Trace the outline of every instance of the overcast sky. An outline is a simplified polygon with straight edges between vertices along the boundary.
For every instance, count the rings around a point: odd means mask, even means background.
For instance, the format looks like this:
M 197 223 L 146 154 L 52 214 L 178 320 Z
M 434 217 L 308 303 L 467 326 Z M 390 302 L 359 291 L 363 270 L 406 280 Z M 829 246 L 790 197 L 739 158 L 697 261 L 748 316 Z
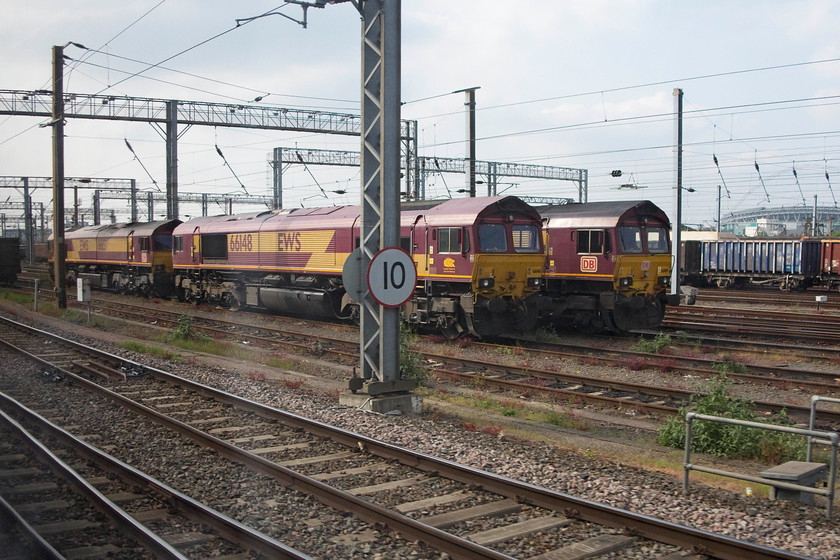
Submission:
M 465 155 L 464 93 L 446 94 L 477 85 L 477 159 L 588 169 L 590 200 L 651 199 L 672 215 L 675 179 L 674 87 L 684 89 L 684 187 L 684 223 L 715 225 L 720 184 L 722 213 L 760 207 L 811 205 L 834 205 L 840 191 L 840 48 L 837 29 L 840 3 L 828 0 L 768 1 L 589 1 L 403 0 L 402 11 L 402 118 L 418 120 L 420 155 L 459 158 Z M 259 15 L 279 6 L 282 2 L 197 0 L 34 0 L 5 3 L 0 28 L 0 90 L 29 90 L 51 87 L 51 47 L 74 41 L 90 50 L 69 46 L 65 91 L 244 104 L 262 96 L 262 105 L 359 113 L 361 32 L 359 15 L 350 2 L 309 10 L 307 29 L 281 16 L 264 17 L 235 29 L 237 19 Z M 251 195 L 271 193 L 270 153 L 274 146 L 358 150 L 358 138 L 192 126 L 179 141 L 179 187 L 181 192 L 243 193 L 235 174 Z M 72 119 L 66 125 L 66 176 L 136 178 L 141 189 L 156 189 L 143 165 L 160 188 L 166 186 L 164 141 L 150 124 Z M 51 130 L 37 126 L 45 119 L 0 116 L 0 176 L 51 176 Z M 283 176 L 285 207 L 359 203 L 359 174 L 357 169 L 291 166 Z M 514 195 L 577 197 L 575 184 L 501 177 L 499 190 Z M 463 175 L 429 176 L 426 187 L 428 197 L 462 196 Z M 292 18 L 302 17 L 300 6 L 286 5 L 278 10 Z M 166 59 L 162 66 L 126 80 L 127 76 Z M 328 191 L 346 190 L 349 194 L 321 197 L 318 185 Z M 623 170 L 620 178 L 609 176 L 613 169 Z M 35 200 L 50 200 L 46 189 Z M 88 191 L 81 205 L 91 205 Z

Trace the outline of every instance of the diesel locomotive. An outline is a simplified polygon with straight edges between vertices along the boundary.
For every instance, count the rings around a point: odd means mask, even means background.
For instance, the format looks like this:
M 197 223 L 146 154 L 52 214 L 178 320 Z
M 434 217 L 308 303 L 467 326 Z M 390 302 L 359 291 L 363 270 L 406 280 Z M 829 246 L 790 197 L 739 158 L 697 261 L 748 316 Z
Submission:
M 172 232 L 181 220 L 171 220 L 145 223 L 113 224 L 86 226 L 65 233 L 67 285 L 76 285 L 76 278 L 88 278 L 92 287 L 112 290 L 120 293 L 147 296 L 169 297 L 173 292 L 172 265 Z M 54 274 L 52 266 L 49 273 Z
M 667 305 L 679 305 L 679 295 L 669 295 L 672 260 L 670 241 L 670 223 L 664 211 L 650 201 L 612 201 L 608 202 L 575 203 L 539 208 L 543 219 L 546 251 L 544 293 L 550 300 L 548 316 L 552 323 L 559 326 L 573 325 L 583 331 L 607 330 L 615 333 L 644 328 L 656 328 L 661 324 Z
M 481 337 L 521 333 L 533 329 L 538 319 L 544 254 L 539 213 L 518 198 L 510 196 L 450 200 L 427 207 L 403 208 L 400 219 L 400 245 L 413 259 L 417 272 L 417 286 L 413 296 L 402 308 L 403 317 L 408 323 L 436 328 L 450 338 L 466 333 Z M 233 308 L 244 306 L 262 307 L 277 312 L 320 318 L 358 319 L 359 306 L 344 290 L 342 275 L 344 262 L 360 242 L 360 207 L 346 206 L 269 211 L 258 213 L 198 218 L 178 225 L 172 233 L 172 256 L 175 291 L 182 299 L 195 302 L 209 301 Z

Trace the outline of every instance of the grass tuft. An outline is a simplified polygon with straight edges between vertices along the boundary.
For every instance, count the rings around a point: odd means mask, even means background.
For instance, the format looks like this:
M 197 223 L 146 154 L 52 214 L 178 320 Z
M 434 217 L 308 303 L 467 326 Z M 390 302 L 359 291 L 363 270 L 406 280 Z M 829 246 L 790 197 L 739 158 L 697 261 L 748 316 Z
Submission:
M 714 456 L 741 459 L 761 459 L 773 463 L 804 458 L 806 442 L 802 436 L 754 428 L 703 421 L 697 421 L 692 428 L 692 450 Z M 677 416 L 668 421 L 660 431 L 657 440 L 662 445 L 678 448 L 685 448 L 685 417 L 688 412 L 748 421 L 791 426 L 791 421 L 784 413 L 765 419 L 757 413 L 753 402 L 729 394 L 730 381 L 722 374 L 714 379 L 704 396 L 693 395 L 688 406 L 680 409 Z

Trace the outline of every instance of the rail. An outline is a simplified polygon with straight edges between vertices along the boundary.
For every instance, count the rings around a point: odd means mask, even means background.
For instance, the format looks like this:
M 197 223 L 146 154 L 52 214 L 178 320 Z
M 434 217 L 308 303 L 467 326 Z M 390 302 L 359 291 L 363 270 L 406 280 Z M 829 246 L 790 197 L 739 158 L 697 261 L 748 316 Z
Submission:
M 686 416 L 686 431 L 683 490 L 687 492 L 689 488 L 689 479 L 691 470 L 767 485 L 786 490 L 803 492 L 828 497 L 827 517 L 830 521 L 832 516 L 837 468 L 838 447 L 840 443 L 840 435 L 835 432 L 826 432 L 727 418 L 700 414 L 689 412 Z M 832 448 L 828 486 L 824 489 L 767 479 L 762 477 L 728 471 L 692 464 L 691 459 L 692 427 L 694 420 L 708 421 L 772 431 L 790 433 L 815 438 L 820 438 L 830 444 Z
M 17 330 L 38 334 L 111 361 L 117 361 L 133 371 L 141 371 L 240 410 L 278 421 L 293 429 L 297 428 L 355 449 L 363 449 L 368 453 L 469 485 L 530 505 L 573 515 L 575 519 L 628 531 L 633 535 L 676 546 L 698 550 L 712 558 L 729 559 L 805 558 L 797 554 L 719 535 L 601 504 L 443 459 L 437 458 L 258 403 L 130 360 L 72 342 L 0 316 L 0 323 L 12 325 Z M 373 518 L 378 512 L 395 520 L 385 524 L 407 538 L 424 539 L 425 543 L 455 557 L 484 558 L 500 558 L 503 554 L 469 542 L 465 544 L 471 554 L 465 555 L 443 541 L 450 539 L 453 544 L 457 538 L 438 529 L 423 534 L 422 522 L 400 514 L 382 511 L 385 507 L 361 499 L 340 489 L 328 496 L 324 494 L 319 497 L 326 504 L 353 512 L 363 519 L 384 523 L 382 518 Z M 267 474 L 277 474 L 277 479 L 292 487 L 302 490 L 322 486 L 320 482 L 270 462 L 252 453 L 240 453 L 238 449 L 220 441 L 221 446 L 212 445 L 220 452 Z M 87 388 L 122 401 L 127 399 L 86 379 L 65 371 L 67 377 Z M 52 370 L 58 367 L 21 349 L 16 350 Z M 191 427 L 189 438 L 210 441 L 218 438 L 200 433 Z M 178 426 L 179 420 L 160 417 L 159 421 L 170 427 Z M 129 406 L 138 413 L 150 408 L 133 401 Z

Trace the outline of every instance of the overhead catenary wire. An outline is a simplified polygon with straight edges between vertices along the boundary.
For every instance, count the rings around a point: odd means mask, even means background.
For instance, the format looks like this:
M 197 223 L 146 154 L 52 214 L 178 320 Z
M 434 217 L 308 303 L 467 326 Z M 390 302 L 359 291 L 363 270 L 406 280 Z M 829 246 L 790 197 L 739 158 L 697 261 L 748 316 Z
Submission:
M 112 85 L 110 85 L 96 93 L 98 95 L 132 78 L 140 75 L 148 71 L 158 67 L 167 62 L 190 51 L 240 28 L 251 22 L 247 21 L 241 24 L 237 22 L 237 25 L 208 38 L 194 45 L 180 51 L 154 64 L 149 65 L 145 68 L 128 76 Z M 284 4 L 265 13 L 269 13 L 280 8 Z
M 151 174 L 140 159 L 127 139 L 124 139 L 125 144 L 130 151 L 133 155 L 135 160 L 139 163 L 142 168 L 159 192 L 162 192 L 158 184 Z
M 304 167 L 304 168 L 309 174 L 319 189 L 324 198 L 329 198 L 328 196 L 309 168 L 306 164 L 301 155 L 298 151 L 295 151 L 298 160 Z
M 802 198 L 803 205 L 807 205 L 801 186 L 799 182 L 798 175 L 797 171 L 795 167 L 795 162 L 794 160 L 792 168 L 793 174 L 795 178 L 796 183 L 799 189 L 800 194 Z
M 160 0 L 157 4 L 141 15 L 108 40 L 101 46 L 97 49 L 89 49 L 75 42 L 74 45 L 87 51 L 76 64 L 66 70 L 66 74 L 68 78 L 77 65 L 83 62 L 89 55 L 91 53 L 101 52 L 101 49 L 105 48 L 113 41 L 139 22 L 167 1 L 165 0 Z
M 768 192 L 762 176 L 760 170 L 759 165 L 757 162 L 757 155 L 754 159 L 754 165 L 759 177 L 759 179 L 764 190 L 767 202 L 770 202 L 770 196 Z
M 444 174 L 443 173 L 441 169 L 437 158 L 434 158 L 434 163 L 436 167 L 441 174 L 440 176 L 441 178 L 448 195 L 448 198 L 452 199 L 452 194 L 445 180 Z
M 216 151 L 233 175 L 246 195 L 249 195 L 248 191 L 231 166 L 225 157 L 223 153 L 217 144 L 215 144 Z
M 827 160 L 824 159 L 825 169 L 825 177 L 828 184 L 828 187 L 831 194 L 834 202 L 834 206 L 837 207 L 837 201 L 833 192 L 827 167 Z
M 718 159 L 716 155 L 717 154 L 713 154 L 713 159 L 719 175 L 723 184 L 724 188 L 726 191 L 727 198 L 731 198 L 731 195 L 720 168 Z

